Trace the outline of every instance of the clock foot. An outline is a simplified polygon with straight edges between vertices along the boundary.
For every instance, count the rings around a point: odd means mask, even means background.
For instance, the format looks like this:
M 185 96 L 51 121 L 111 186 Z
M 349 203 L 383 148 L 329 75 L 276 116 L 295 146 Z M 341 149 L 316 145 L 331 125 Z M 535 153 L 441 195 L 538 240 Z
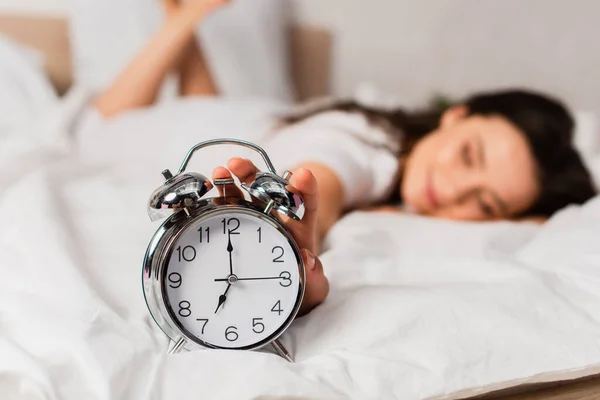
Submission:
M 294 363 L 294 361 L 291 355 L 285 347 L 279 340 L 276 340 L 271 343 L 278 355 L 285 359 L 290 363 Z
M 184 338 L 180 338 L 177 342 L 171 341 L 169 346 L 168 353 L 169 354 L 175 354 L 179 352 L 186 344 L 187 343 L 185 339 Z

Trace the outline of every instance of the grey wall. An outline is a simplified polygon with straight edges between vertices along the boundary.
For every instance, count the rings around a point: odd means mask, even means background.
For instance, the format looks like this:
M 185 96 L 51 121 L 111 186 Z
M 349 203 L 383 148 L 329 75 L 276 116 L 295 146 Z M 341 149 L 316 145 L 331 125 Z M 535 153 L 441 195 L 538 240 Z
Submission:
M 546 91 L 565 98 L 574 108 L 592 110 L 600 114 L 600 1 L 594 0 L 382 0 L 292 0 L 299 21 L 329 26 L 336 37 L 333 92 L 338 95 L 351 95 L 359 82 L 371 82 L 399 96 L 405 105 L 422 104 L 435 90 L 461 97 L 474 90 L 496 87 L 521 85 Z

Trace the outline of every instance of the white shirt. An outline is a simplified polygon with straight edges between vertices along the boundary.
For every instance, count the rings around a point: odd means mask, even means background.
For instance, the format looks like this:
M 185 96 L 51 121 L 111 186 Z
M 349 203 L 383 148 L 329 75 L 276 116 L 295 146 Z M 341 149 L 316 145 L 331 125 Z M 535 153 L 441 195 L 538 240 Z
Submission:
M 304 162 L 318 162 L 330 168 L 340 179 L 344 192 L 344 205 L 349 208 L 381 201 L 391 193 L 399 165 L 397 154 L 399 147 L 384 130 L 372 124 L 359 112 L 326 111 L 307 118 L 297 123 L 288 125 L 273 132 L 262 145 L 280 171 L 292 169 Z
M 376 203 L 386 198 L 392 190 L 399 164 L 394 152 L 398 152 L 398 145 L 380 128 L 371 124 L 364 115 L 356 112 L 330 111 L 321 112 L 302 121 L 273 130 L 271 117 L 268 123 L 257 115 L 272 116 L 271 107 L 263 107 L 258 103 L 194 100 L 171 105 L 128 113 L 114 119 L 106 120 L 94 109 L 90 110 L 79 127 L 77 136 L 81 153 L 85 159 L 120 164 L 124 163 L 123 168 L 136 168 L 146 175 L 150 169 L 160 170 L 167 167 L 176 168 L 189 148 L 200 141 L 220 137 L 233 137 L 257 143 L 264 148 L 280 173 L 293 169 L 303 162 L 318 162 L 330 168 L 340 179 L 344 192 L 344 206 L 354 207 Z M 227 161 L 228 157 L 257 155 L 244 149 L 214 148 L 195 159 L 192 167 L 208 175 L 214 167 Z M 236 118 L 230 118 L 233 109 Z M 262 120 L 261 124 L 256 123 L 257 119 Z

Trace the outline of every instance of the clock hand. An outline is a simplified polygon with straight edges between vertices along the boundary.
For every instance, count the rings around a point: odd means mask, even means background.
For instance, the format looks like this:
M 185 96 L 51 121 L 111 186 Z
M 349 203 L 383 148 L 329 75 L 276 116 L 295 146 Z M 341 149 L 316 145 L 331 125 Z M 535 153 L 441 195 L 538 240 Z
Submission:
M 231 286 L 229 283 L 223 295 L 220 296 L 219 299 L 218 305 L 215 311 L 215 315 L 216 314 L 221 306 L 226 302 L 227 298 L 227 296 L 226 296 Z
M 228 239 L 228 243 L 227 250 L 229 253 L 230 272 L 230 275 L 233 275 L 233 269 L 232 254 L 233 248 L 231 242 L 231 231 L 229 231 Z
M 237 278 L 236 281 L 241 281 L 260 280 L 268 280 L 283 279 L 287 279 L 287 278 L 279 276 L 275 277 L 263 277 L 243 278 Z M 226 278 L 224 279 L 216 279 L 213 281 L 218 282 L 225 282 L 229 280 Z

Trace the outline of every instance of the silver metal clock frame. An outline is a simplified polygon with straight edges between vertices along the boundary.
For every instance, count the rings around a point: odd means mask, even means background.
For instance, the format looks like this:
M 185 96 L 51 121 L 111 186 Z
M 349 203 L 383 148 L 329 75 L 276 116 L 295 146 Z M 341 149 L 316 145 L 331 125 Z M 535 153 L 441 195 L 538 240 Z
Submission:
M 190 149 L 186 155 L 179 169 L 178 174 L 183 173 L 186 169 L 188 164 L 195 152 L 203 148 L 216 145 L 223 145 L 225 144 L 236 145 L 249 148 L 259 153 L 262 157 L 266 164 L 269 171 L 277 176 L 277 171 L 271 162 L 266 152 L 259 146 L 253 143 L 246 141 L 238 139 L 234 139 L 215 139 L 206 141 L 199 143 Z
M 305 291 L 306 272 L 300 250 L 291 235 L 275 217 L 268 215 L 268 211 L 261 208 L 243 199 L 218 197 L 201 200 L 196 207 L 175 213 L 161 225 L 151 240 L 144 258 L 142 279 L 144 296 L 148 308 L 155 322 L 172 341 L 169 352 L 174 353 L 181 350 L 212 349 L 257 350 L 267 345 L 271 344 L 279 355 L 293 363 L 291 355 L 278 339 L 294 320 L 301 306 Z M 288 240 L 297 260 L 300 279 L 298 293 L 293 310 L 284 324 L 268 337 L 253 345 L 236 348 L 222 348 L 203 341 L 185 330 L 173 316 L 167 305 L 166 287 L 165 282 L 168 262 L 175 243 L 190 227 L 207 218 L 217 215 L 239 213 L 255 217 L 271 225 Z M 193 151 L 190 151 L 181 169 L 184 169 Z M 205 261 L 210 264 L 210 259 Z

